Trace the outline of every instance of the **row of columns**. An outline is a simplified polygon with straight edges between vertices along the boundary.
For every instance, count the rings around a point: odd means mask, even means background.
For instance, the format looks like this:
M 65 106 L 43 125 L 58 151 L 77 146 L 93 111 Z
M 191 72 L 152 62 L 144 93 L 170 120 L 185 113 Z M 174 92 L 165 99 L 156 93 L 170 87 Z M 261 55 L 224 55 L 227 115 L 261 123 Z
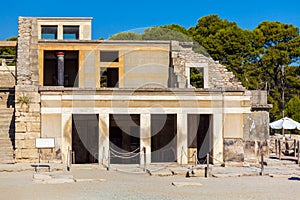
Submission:
M 188 164 L 188 157 L 185 155 L 188 155 L 188 125 L 187 114 L 177 114 L 177 160 L 178 164 Z M 146 152 L 146 159 L 144 158 L 144 154 L 141 154 L 140 164 L 142 165 L 151 163 L 151 113 L 145 114 L 140 114 L 140 149 L 145 148 Z M 109 114 L 99 114 L 99 147 L 98 156 L 99 164 L 107 164 L 101 162 L 109 159 L 109 143 L 110 145 L 109 136 Z M 217 114 L 213 116 L 213 126 L 212 130 L 214 134 L 213 135 L 213 150 L 216 160 L 223 160 L 223 147 L 222 128 L 222 124 L 217 122 L 222 119 L 222 115 Z M 68 152 L 68 148 L 70 148 L 72 143 L 71 139 L 70 134 L 72 134 L 72 114 L 62 114 L 62 146 L 63 162 L 66 163 L 67 156 Z

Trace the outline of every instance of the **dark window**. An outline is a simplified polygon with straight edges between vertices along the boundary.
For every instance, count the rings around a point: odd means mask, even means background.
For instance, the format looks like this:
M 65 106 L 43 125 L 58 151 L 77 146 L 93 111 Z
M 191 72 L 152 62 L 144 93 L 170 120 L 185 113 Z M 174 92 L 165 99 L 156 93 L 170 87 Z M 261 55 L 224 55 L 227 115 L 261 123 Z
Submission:
M 63 26 L 63 39 L 66 40 L 78 40 L 79 38 L 79 26 Z
M 57 26 L 41 26 L 41 38 L 44 39 L 57 39 Z
M 101 68 L 100 73 L 100 87 L 119 87 L 119 73 L 118 68 Z
M 100 51 L 100 62 L 119 62 L 119 52 L 117 51 Z

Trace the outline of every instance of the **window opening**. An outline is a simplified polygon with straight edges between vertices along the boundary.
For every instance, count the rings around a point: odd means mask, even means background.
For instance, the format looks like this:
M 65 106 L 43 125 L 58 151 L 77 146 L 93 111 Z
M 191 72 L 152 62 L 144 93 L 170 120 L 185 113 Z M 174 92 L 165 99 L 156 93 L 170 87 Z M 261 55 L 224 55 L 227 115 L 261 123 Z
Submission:
M 44 39 L 57 39 L 57 26 L 41 26 L 41 38 Z
M 101 67 L 100 72 L 100 87 L 119 87 L 119 72 L 118 68 L 107 68 Z
M 78 40 L 79 38 L 79 26 L 63 26 L 63 39 L 66 40 Z
M 190 70 L 190 84 L 192 87 L 199 88 L 204 88 L 203 73 L 203 68 L 201 68 L 191 67 Z

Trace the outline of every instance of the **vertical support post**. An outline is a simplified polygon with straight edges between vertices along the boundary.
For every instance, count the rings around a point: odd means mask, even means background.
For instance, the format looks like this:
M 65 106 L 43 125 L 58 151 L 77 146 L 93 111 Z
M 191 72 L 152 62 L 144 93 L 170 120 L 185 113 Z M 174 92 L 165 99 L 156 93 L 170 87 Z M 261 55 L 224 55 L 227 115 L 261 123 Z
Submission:
M 300 159 L 300 143 L 298 139 L 297 144 L 298 154 L 298 158 L 297 162 L 299 165 Z
M 146 151 L 141 156 L 142 157 L 140 160 L 140 166 L 144 166 L 146 162 L 146 165 L 151 164 L 151 115 L 147 113 L 148 114 L 141 114 L 140 117 L 140 148 L 142 151 L 144 147 Z M 146 155 L 145 153 L 146 152 Z
M 188 128 L 187 124 L 188 122 L 186 113 L 180 113 L 182 114 L 177 114 L 177 156 L 176 154 L 177 163 L 183 165 L 188 164 L 188 156 L 183 156 L 181 161 L 180 157 L 182 153 L 181 151 L 183 150 L 183 154 L 186 155 L 188 155 Z M 178 162 L 182 161 L 181 162 L 181 163 Z
M 182 167 L 183 157 L 183 150 L 184 152 L 183 148 L 183 146 L 181 150 L 180 160 L 180 164 Z
M 264 172 L 264 156 L 262 150 L 261 153 L 261 171 L 260 175 L 263 176 Z
M 297 148 L 296 144 L 297 146 L 296 139 L 294 139 L 294 155 L 295 159 L 297 155 L 296 153 L 296 148 L 297 150 L 296 146 Z
M 146 156 L 146 149 L 147 148 L 143 147 L 144 159 L 144 171 L 146 171 L 146 165 L 147 161 Z
M 206 157 L 207 165 L 205 171 L 205 177 L 208 178 L 209 178 L 209 154 L 208 152 Z
M 102 156 L 102 165 L 104 165 L 105 159 L 105 147 L 103 147 Z
M 108 159 L 107 172 L 110 168 L 110 150 L 108 150 Z
M 279 156 L 280 161 L 281 159 L 281 143 L 279 138 L 278 142 Z
M 70 155 L 71 151 L 69 146 L 68 148 L 67 159 L 67 171 L 70 171 L 71 165 L 71 153 Z
M 195 160 L 195 167 L 197 167 L 198 161 L 197 155 L 197 151 L 194 152 Z
M 275 139 L 275 154 L 277 158 L 278 152 L 278 141 L 279 140 Z
M 58 52 L 56 53 L 57 57 L 58 65 L 57 65 L 58 81 L 58 86 L 64 86 L 64 57 L 65 53 L 63 52 Z

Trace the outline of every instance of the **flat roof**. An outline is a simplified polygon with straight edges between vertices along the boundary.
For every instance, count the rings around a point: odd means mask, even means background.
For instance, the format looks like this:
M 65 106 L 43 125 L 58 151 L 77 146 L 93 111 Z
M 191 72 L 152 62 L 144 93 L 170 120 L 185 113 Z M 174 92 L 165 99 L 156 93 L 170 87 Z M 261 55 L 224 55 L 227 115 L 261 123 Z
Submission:
M 39 20 L 56 20 L 60 21 L 69 20 L 78 20 L 76 21 L 81 20 L 86 20 L 84 21 L 89 20 L 93 20 L 93 18 L 91 17 L 35 17 Z
M 93 43 L 100 44 L 120 44 L 124 45 L 129 44 L 127 45 L 133 44 L 137 45 L 138 44 L 147 44 L 152 45 L 150 44 L 170 45 L 171 43 L 171 41 L 155 40 L 46 40 L 42 39 L 38 41 L 40 42 L 38 43 L 63 43 L 61 44 L 68 43 L 79 43 L 84 44 L 82 43 L 93 44 Z

